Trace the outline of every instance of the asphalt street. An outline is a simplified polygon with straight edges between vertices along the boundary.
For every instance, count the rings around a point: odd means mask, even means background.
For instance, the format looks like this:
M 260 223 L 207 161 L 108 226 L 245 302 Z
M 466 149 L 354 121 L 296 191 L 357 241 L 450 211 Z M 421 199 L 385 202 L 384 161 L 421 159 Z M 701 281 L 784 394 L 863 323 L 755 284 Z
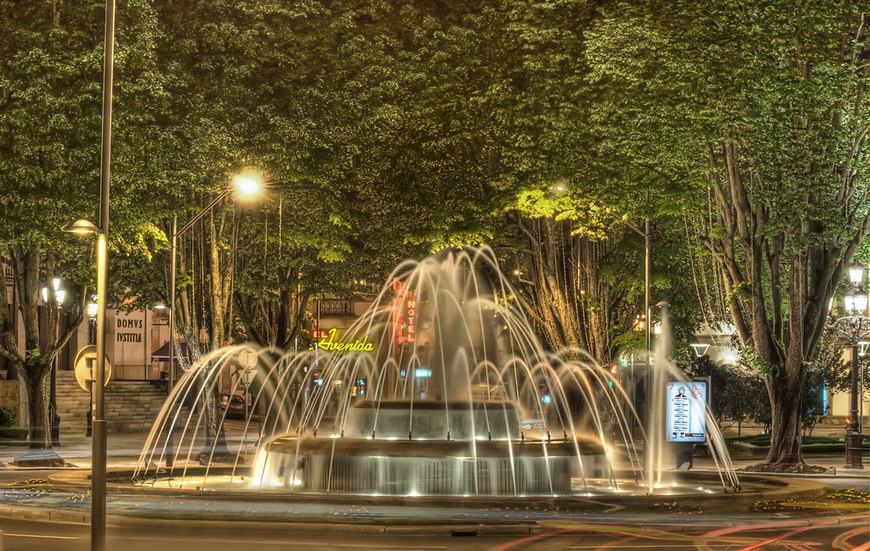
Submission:
M 709 530 L 644 529 L 633 526 L 572 523 L 561 524 L 534 535 L 507 535 L 458 533 L 404 534 L 357 533 L 340 529 L 311 531 L 303 526 L 277 525 L 271 528 L 259 527 L 254 531 L 216 523 L 212 526 L 134 526 L 110 527 L 107 534 L 107 549 L 129 551 L 223 551 L 287 549 L 417 551 L 454 550 L 484 550 L 499 551 L 542 550 L 641 549 L 671 550 L 694 549 L 714 550 L 763 549 L 855 549 L 866 548 L 870 531 L 866 514 L 852 519 L 823 519 L 810 522 L 777 519 L 748 526 L 740 525 Z M 82 551 L 89 549 L 89 527 L 84 525 L 37 521 L 0 519 L 0 528 L 4 533 L 5 551 L 45 551 L 49 550 Z

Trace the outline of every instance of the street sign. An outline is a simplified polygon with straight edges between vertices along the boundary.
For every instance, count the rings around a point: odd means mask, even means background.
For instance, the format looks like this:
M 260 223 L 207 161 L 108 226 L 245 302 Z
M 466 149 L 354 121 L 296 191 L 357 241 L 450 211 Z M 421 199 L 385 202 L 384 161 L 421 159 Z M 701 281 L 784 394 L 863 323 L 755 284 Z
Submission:
M 85 391 L 90 392 L 90 385 L 94 380 L 94 371 L 96 368 L 96 363 L 97 353 L 95 345 L 88 345 L 79 350 L 74 363 L 74 369 L 76 380 L 80 387 Z M 111 365 L 107 354 L 105 360 L 105 374 L 104 386 L 108 384 L 111 376 Z
M 253 349 L 245 347 L 237 354 L 237 362 L 242 369 L 239 373 L 242 382 L 246 387 L 249 386 L 256 376 L 256 367 L 258 364 L 259 359 L 257 354 Z
M 242 382 L 246 387 L 250 385 L 254 379 L 256 375 L 256 369 L 250 369 L 246 368 L 241 371 L 240 375 Z
M 237 360 L 240 366 L 241 367 L 246 370 L 256 368 L 258 361 L 258 355 L 253 349 L 249 348 L 243 348 L 238 354 Z

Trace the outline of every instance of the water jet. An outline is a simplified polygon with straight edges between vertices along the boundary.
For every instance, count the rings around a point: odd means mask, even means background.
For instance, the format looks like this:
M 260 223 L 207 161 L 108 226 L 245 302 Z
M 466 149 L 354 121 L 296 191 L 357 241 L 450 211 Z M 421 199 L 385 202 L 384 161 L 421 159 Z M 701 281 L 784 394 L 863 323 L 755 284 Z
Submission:
M 630 399 L 614 376 L 581 350 L 547 351 L 537 339 L 528 318 L 513 299 L 514 293 L 489 248 L 468 248 L 398 265 L 368 311 L 339 336 L 331 332 L 323 348 L 285 353 L 248 344 L 212 351 L 180 378 L 147 439 L 133 480 L 155 480 L 155 465 L 172 465 L 159 475 L 180 482 L 191 471 L 204 488 L 221 488 L 223 476 L 208 476 L 220 458 L 232 481 L 244 476 L 246 490 L 318 495 L 445 496 L 567 496 L 656 494 L 663 481 L 662 435 L 631 428 L 643 426 Z M 220 417 L 216 432 L 207 426 L 206 405 L 220 386 L 232 395 L 249 386 L 260 388 L 243 423 L 232 435 L 227 420 Z M 735 492 L 740 487 L 713 420 L 709 421 L 711 449 L 719 469 L 716 492 Z M 236 357 L 253 349 L 258 363 L 245 377 L 226 377 Z M 669 377 L 680 376 L 662 353 L 657 353 L 656 368 Z M 229 463 L 225 453 L 214 454 L 216 445 L 236 447 Z M 194 468 L 197 458 L 206 458 L 204 469 Z M 661 407 L 661 400 L 653 399 L 652 407 Z

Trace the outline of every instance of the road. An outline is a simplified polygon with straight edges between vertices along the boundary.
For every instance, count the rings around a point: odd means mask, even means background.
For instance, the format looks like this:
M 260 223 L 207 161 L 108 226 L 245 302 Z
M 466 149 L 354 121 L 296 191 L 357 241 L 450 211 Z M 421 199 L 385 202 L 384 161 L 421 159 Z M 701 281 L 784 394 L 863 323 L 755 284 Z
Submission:
M 492 551 L 626 549 L 671 550 L 694 549 L 716 551 L 747 549 L 854 549 L 867 544 L 870 531 L 866 514 L 847 521 L 819 520 L 807 527 L 805 522 L 779 520 L 752 527 L 735 527 L 685 533 L 677 530 L 644 531 L 635 527 L 588 525 L 577 524 L 559 527 L 534 536 L 452 535 L 400 535 L 358 534 L 337 529 L 313 533 L 300 526 L 279 526 L 248 531 L 218 526 L 203 528 L 198 525 L 194 527 L 164 526 L 157 531 L 152 527 L 110 527 L 107 536 L 107 548 L 111 550 L 136 551 L 236 551 L 252 549 L 266 551 L 290 548 L 347 551 L 383 550 L 388 551 L 488 550 Z M 0 519 L 0 527 L 4 532 L 5 551 L 40 551 L 44 550 L 85 551 L 89 549 L 89 531 L 88 526 L 35 521 Z
M 125 551 L 272 550 L 289 548 L 348 551 L 387 550 L 489 550 L 498 551 L 582 549 L 718 550 L 757 549 L 870 549 L 870 507 L 834 509 L 819 516 L 801 516 L 780 512 L 752 513 L 708 513 L 692 516 L 663 513 L 608 514 L 602 511 L 588 513 L 536 512 L 519 507 L 499 509 L 471 507 L 458 511 L 451 508 L 350 506 L 311 503 L 306 506 L 279 502 L 247 502 L 241 507 L 254 517 L 261 515 L 296 520 L 296 524 L 273 523 L 231 527 L 230 523 L 217 521 L 209 523 L 173 520 L 141 525 L 110 526 L 107 535 L 108 549 Z M 0 517 L 0 530 L 5 531 L 3 551 L 56 550 L 89 550 L 89 526 L 83 525 Z M 473 527 L 455 535 L 441 528 L 428 535 L 383 534 L 338 523 L 315 532 L 308 523 L 342 519 L 360 522 L 375 522 L 379 519 L 413 519 L 415 523 L 451 524 L 463 516 L 467 522 L 488 524 L 492 522 L 540 523 L 548 528 L 543 534 L 532 536 L 474 534 Z M 134 496 L 112 496 L 110 509 L 119 513 L 149 510 L 168 512 L 176 518 L 198 508 L 219 514 L 220 505 L 204 496 L 195 499 Z M 840 477 L 815 478 L 835 489 L 869 490 L 870 480 L 866 476 Z M 0 471 L 0 482 L 47 477 L 52 471 Z M 642 524 L 656 525 L 656 530 L 639 528 Z M 710 526 L 719 523 L 723 528 L 711 530 Z M 53 496 L 38 498 L 49 502 Z

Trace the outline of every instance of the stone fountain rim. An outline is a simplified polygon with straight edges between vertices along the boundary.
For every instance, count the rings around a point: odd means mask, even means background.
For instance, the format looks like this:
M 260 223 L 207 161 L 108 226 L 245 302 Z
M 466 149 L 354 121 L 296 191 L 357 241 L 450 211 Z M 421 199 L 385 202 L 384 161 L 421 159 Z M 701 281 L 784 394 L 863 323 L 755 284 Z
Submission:
M 444 411 L 447 406 L 459 412 L 471 409 L 482 409 L 488 406 L 498 409 L 517 410 L 516 406 L 511 401 L 484 399 L 448 400 L 422 400 L 416 401 L 392 399 L 378 401 L 367 398 L 352 405 L 351 409 L 397 410 L 396 409 L 406 410 L 411 408 L 430 411 Z
M 675 495 L 636 495 L 552 496 L 471 496 L 467 497 L 447 496 L 376 496 L 365 494 L 342 494 L 328 495 L 296 494 L 257 490 L 222 489 L 210 490 L 157 488 L 131 484 L 133 469 L 127 468 L 109 469 L 107 485 L 110 494 L 189 497 L 205 499 L 218 499 L 222 497 L 235 500 L 306 502 L 312 501 L 341 504 L 402 505 L 454 507 L 486 505 L 499 506 L 520 503 L 526 505 L 543 504 L 582 508 L 608 506 L 619 506 L 627 508 L 647 507 L 664 502 L 697 506 L 701 497 L 705 508 L 728 507 L 748 507 L 760 501 L 812 498 L 823 495 L 828 487 L 825 483 L 799 478 L 784 478 L 766 474 L 740 474 L 741 481 L 766 485 L 764 489 L 738 492 L 690 493 Z M 58 490 L 79 493 L 90 486 L 90 470 L 68 471 L 48 476 L 52 486 Z M 675 473 L 680 477 L 720 483 L 717 472 L 700 470 Z M 230 467 L 212 467 L 208 472 L 217 476 L 223 471 L 229 471 Z M 188 477 L 205 472 L 205 467 L 187 469 Z
M 577 437 L 576 442 L 572 439 L 534 440 L 472 440 L 468 439 L 446 440 L 423 439 L 413 440 L 401 439 L 327 438 L 299 437 L 285 434 L 265 443 L 264 448 L 267 452 L 291 454 L 295 452 L 298 441 L 300 455 L 327 454 L 340 452 L 342 456 L 353 457 L 374 453 L 395 458 L 432 458 L 434 454 L 443 454 L 435 459 L 457 458 L 446 453 L 464 453 L 459 458 L 468 459 L 472 457 L 510 460 L 504 453 L 508 447 L 512 448 L 515 457 L 576 457 L 578 447 L 584 457 L 600 457 L 606 454 L 606 450 L 597 439 Z

